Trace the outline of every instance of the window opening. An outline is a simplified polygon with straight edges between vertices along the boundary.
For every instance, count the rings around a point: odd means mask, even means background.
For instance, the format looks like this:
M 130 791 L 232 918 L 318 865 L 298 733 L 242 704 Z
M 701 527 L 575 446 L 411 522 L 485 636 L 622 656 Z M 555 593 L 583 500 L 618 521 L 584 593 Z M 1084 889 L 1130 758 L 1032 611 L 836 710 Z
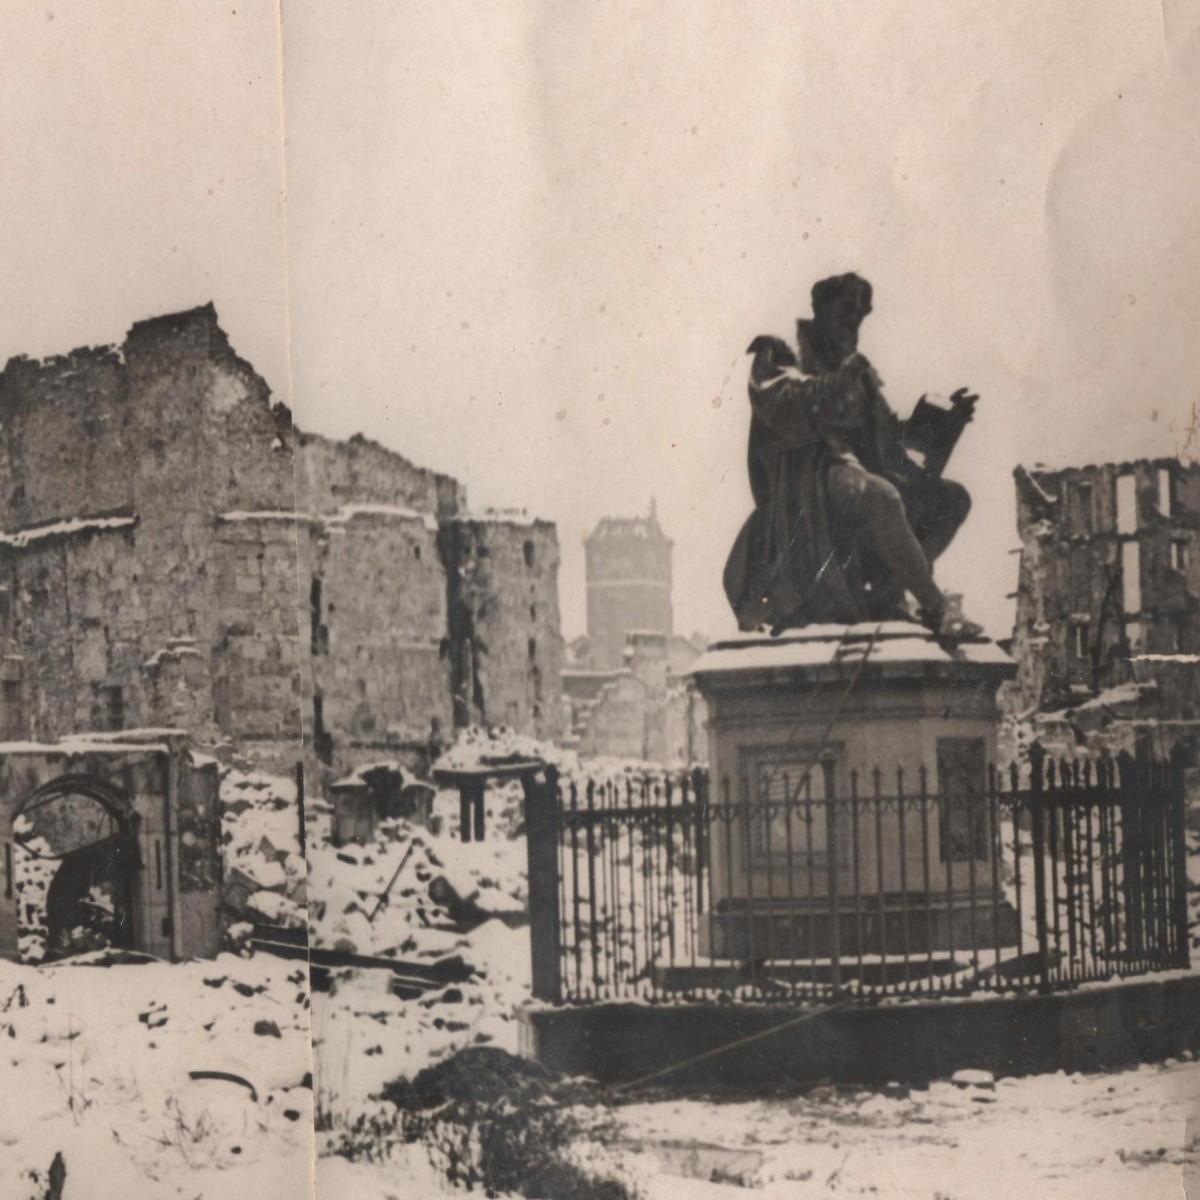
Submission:
M 1129 535 L 1136 533 L 1138 526 L 1137 502 L 1135 478 L 1131 473 L 1117 476 L 1116 485 L 1116 522 L 1118 534 Z

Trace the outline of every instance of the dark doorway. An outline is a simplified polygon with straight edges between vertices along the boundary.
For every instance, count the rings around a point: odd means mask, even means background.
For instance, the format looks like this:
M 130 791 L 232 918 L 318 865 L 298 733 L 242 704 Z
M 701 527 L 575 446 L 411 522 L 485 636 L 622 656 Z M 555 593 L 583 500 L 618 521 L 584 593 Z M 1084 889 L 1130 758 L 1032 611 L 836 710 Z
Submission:
M 21 960 L 29 962 L 47 962 L 104 948 L 134 948 L 134 884 L 140 865 L 135 817 L 128 802 L 103 781 L 81 776 L 62 778 L 39 789 L 19 807 L 14 823 L 16 893 Z

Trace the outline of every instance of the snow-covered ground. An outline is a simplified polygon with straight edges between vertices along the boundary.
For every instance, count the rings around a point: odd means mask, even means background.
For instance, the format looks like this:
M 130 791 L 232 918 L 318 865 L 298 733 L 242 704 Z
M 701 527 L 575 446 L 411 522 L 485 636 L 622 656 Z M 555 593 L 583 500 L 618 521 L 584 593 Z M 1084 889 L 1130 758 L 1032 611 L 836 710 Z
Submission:
M 620 1157 L 648 1200 L 730 1196 L 730 1184 L 755 1187 L 759 1196 L 798 1199 L 836 1195 L 861 1195 L 928 1200 L 1055 1200 L 1059 1198 L 1151 1200 L 1195 1195 L 1200 1182 L 1200 1064 L 1171 1062 L 1112 1074 L 1039 1076 L 960 1087 L 946 1080 L 912 1093 L 818 1089 L 799 1098 L 736 1103 L 676 1101 L 628 1106 L 618 1114 L 626 1134 Z
M 313 1039 L 317 1065 L 318 1109 L 324 1122 L 340 1129 L 371 1107 L 370 1097 L 391 1079 L 412 1077 L 422 1068 L 466 1046 L 488 1044 L 517 1053 L 516 1008 L 530 997 L 531 970 L 528 928 L 522 915 L 527 903 L 526 847 L 523 837 L 513 836 L 520 827 L 520 785 L 510 785 L 487 793 L 487 840 L 463 844 L 458 835 L 458 798 L 452 790 L 437 794 L 430 830 L 403 820 L 384 821 L 371 845 L 331 845 L 329 814 L 318 804 L 310 821 L 310 935 L 314 946 L 420 963 L 458 957 L 472 970 L 469 979 L 432 990 L 417 1000 L 402 1000 L 390 992 L 391 972 L 383 970 L 345 970 L 334 974 L 330 992 L 313 995 Z M 448 908 L 461 903 L 491 917 L 467 932 L 456 928 Z
M 313 1099 L 307 965 L 261 955 L 250 959 L 227 953 L 208 963 L 112 962 L 102 953 L 49 967 L 0 962 L 0 1199 L 43 1200 L 54 1155 L 61 1154 L 67 1172 L 63 1200 L 140 1200 L 144 1197 L 213 1200 L 233 1194 L 269 1198 L 310 1196 L 313 1147 Z M 304 863 L 298 856 L 294 783 L 277 777 L 228 768 L 221 777 L 225 882 L 240 878 L 249 916 L 276 905 L 283 919 L 303 923 Z M 56 861 L 21 854 L 22 950 L 32 961 L 40 957 L 39 906 Z
M 733 1188 L 751 1187 L 764 1197 L 822 1197 L 838 1194 L 952 1200 L 1028 1197 L 1154 1197 L 1185 1194 L 1185 1178 L 1200 1186 L 1200 1064 L 1187 1060 L 1110 1074 L 1037 1076 L 962 1086 L 942 1080 L 923 1090 L 818 1088 L 799 1096 L 756 1100 L 670 1099 L 629 1103 L 618 1092 L 594 1116 L 597 1138 L 580 1140 L 573 1150 L 595 1176 L 618 1178 L 644 1200 L 729 1196 Z M 391 996 L 386 973 L 346 972 L 328 996 L 314 996 L 314 1035 L 318 1064 L 318 1185 L 327 1195 L 365 1200 L 443 1196 L 453 1191 L 420 1145 L 396 1145 L 379 1161 L 351 1161 L 330 1153 L 356 1121 L 395 1117 L 386 1103 L 371 1099 L 388 1081 L 406 1077 L 464 1047 L 483 1044 L 516 1052 L 516 1024 L 507 1017 L 529 993 L 528 932 L 491 921 L 470 934 L 451 935 L 435 927 L 446 915 L 428 900 L 429 882 L 444 873 L 463 895 L 484 895 L 481 878 L 523 898 L 524 842 L 501 834 L 489 813 L 489 841 L 465 845 L 458 841 L 451 798 L 439 797 L 445 819 L 438 833 L 385 825 L 375 845 L 336 852 L 330 846 L 314 852 L 313 897 L 337 897 L 314 923 L 314 937 L 330 944 L 341 935 L 375 953 L 411 955 L 458 954 L 475 969 L 471 981 L 413 1002 Z M 365 917 L 413 841 L 418 841 L 386 904 L 371 923 Z M 1194 886 L 1200 844 L 1192 837 Z M 1200 920 L 1200 897 L 1192 895 L 1192 914 Z
M 313 803 L 309 826 L 309 926 L 313 946 L 402 959 L 438 957 L 455 951 L 459 935 L 447 932 L 455 896 L 481 913 L 520 919 L 527 903 L 525 839 L 510 836 L 518 826 L 519 784 L 487 793 L 487 840 L 463 844 L 458 834 L 458 793 L 442 790 L 435 799 L 432 830 L 400 819 L 381 821 L 376 838 L 368 845 L 333 846 L 330 840 L 330 816 L 325 805 Z
M 597 1177 L 618 1179 L 643 1200 L 718 1200 L 748 1188 L 766 1200 L 800 1200 L 839 1196 L 871 1196 L 897 1200 L 1154 1200 L 1195 1195 L 1200 1182 L 1200 1063 L 1172 1062 L 1112 1074 L 1040 1076 L 966 1084 L 938 1081 L 924 1091 L 817 1088 L 802 1096 L 754 1101 L 678 1100 L 628 1104 L 615 1109 L 616 1133 L 592 1112 L 603 1139 L 576 1144 L 571 1153 Z M 373 1163 L 321 1158 L 317 1175 L 320 1194 L 351 1200 L 424 1200 L 454 1193 L 416 1146 L 400 1146 L 390 1161 Z
M 312 1146 L 312 1097 L 306 972 L 295 964 L 263 956 L 250 959 L 226 955 L 204 963 L 34 967 L 0 962 L 0 1191 L 3 1200 L 42 1200 L 47 1170 L 58 1152 L 68 1168 L 64 1200 L 138 1200 L 142 1198 L 301 1197 L 309 1195 Z M 191 1078 L 192 1071 L 227 1073 L 243 1080 Z
M 488 791 L 487 840 L 464 845 L 457 836 L 458 796 L 439 792 L 430 828 L 400 820 L 385 821 L 369 846 L 333 847 L 327 805 L 311 805 L 307 881 L 300 868 L 291 780 L 227 770 L 223 783 L 226 877 L 240 879 L 252 913 L 276 907 L 287 920 L 306 909 L 313 945 L 403 961 L 462 960 L 467 978 L 409 1000 L 394 995 L 391 970 L 334 970 L 329 991 L 309 996 L 303 966 L 276 958 L 224 956 L 208 964 L 0 966 L 0 1200 L 41 1200 L 54 1154 L 62 1152 L 68 1172 L 65 1200 L 309 1196 L 315 1171 L 317 1195 L 342 1200 L 416 1200 L 453 1193 L 423 1144 L 392 1146 L 381 1161 L 350 1160 L 333 1153 L 357 1125 L 396 1118 L 381 1089 L 472 1046 L 518 1052 L 516 1008 L 530 996 L 526 869 L 519 785 Z M 569 1152 L 595 1176 L 616 1178 L 644 1200 L 725 1195 L 749 1186 L 765 1197 L 864 1195 L 952 1200 L 1028 1197 L 1153 1197 L 1184 1194 L 1185 1172 L 1196 1173 L 1200 1119 L 1200 1064 L 1188 1061 L 1095 1076 L 1045 1076 L 960 1087 L 943 1080 L 922 1091 L 816 1088 L 801 1096 L 755 1099 L 606 1096 L 607 1102 L 577 1114 L 584 1131 Z M 1200 885 L 1200 846 L 1193 835 L 1192 886 Z M 1192 915 L 1200 922 L 1199 887 L 1192 895 Z M 234 1078 L 192 1078 L 191 1072 L 214 1072 Z

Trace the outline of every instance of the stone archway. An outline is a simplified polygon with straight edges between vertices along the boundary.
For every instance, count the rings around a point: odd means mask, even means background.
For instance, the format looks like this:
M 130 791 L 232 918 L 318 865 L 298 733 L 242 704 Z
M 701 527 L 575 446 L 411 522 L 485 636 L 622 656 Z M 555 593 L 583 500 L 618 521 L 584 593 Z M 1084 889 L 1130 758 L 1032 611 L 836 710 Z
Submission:
M 24 961 L 47 961 L 106 947 L 131 948 L 135 945 L 134 915 L 136 874 L 141 866 L 137 840 L 138 818 L 129 800 L 104 780 L 92 775 L 65 775 L 39 786 L 16 806 L 13 822 L 20 956 Z

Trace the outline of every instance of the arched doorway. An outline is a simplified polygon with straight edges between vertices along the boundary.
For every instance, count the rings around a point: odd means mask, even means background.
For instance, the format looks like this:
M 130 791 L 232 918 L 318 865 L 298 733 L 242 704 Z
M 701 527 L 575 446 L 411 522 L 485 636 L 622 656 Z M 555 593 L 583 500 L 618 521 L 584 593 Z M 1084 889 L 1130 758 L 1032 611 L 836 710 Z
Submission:
M 107 947 L 133 948 L 134 879 L 140 866 L 137 838 L 137 818 L 129 801 L 108 783 L 91 776 L 63 776 L 38 788 L 17 806 L 14 822 L 14 859 L 20 959 L 29 962 L 46 962 Z

